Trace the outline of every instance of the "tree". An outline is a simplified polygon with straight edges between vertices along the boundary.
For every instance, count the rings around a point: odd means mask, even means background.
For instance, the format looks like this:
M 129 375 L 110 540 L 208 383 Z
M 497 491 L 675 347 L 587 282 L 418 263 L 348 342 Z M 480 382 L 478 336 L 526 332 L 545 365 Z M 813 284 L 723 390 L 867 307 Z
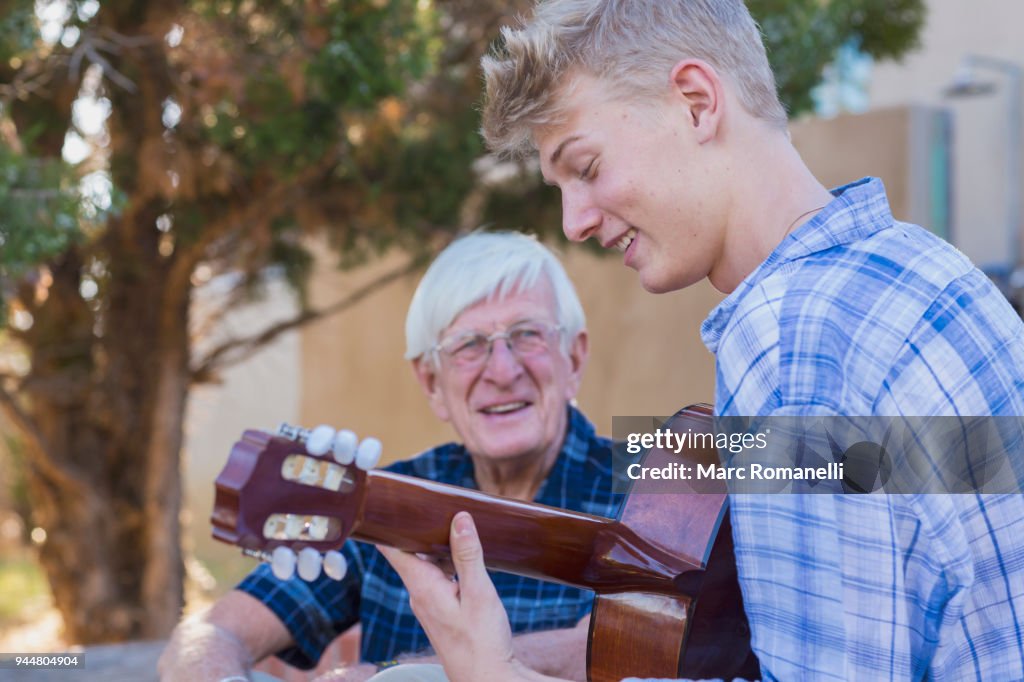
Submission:
M 481 88 L 476 64 L 502 22 L 530 4 L 525 0 L 76 0 L 7 1 L 0 24 L 0 294 L 6 336 L 26 362 L 0 370 L 0 408 L 21 434 L 35 524 L 48 532 L 39 554 L 71 640 L 95 642 L 167 635 L 182 606 L 183 563 L 179 541 L 181 423 L 190 387 L 215 377 L 219 369 L 281 333 L 330 311 L 303 309 L 297 318 L 195 357 L 189 306 L 195 287 L 218 272 L 241 274 L 225 308 L 250 295 L 267 267 L 276 264 L 301 295 L 311 261 L 302 236 L 325 231 L 345 265 L 360 262 L 387 247 L 408 252 L 409 264 L 390 276 L 414 269 L 455 233 L 486 221 L 509 227 L 527 224 L 558 232 L 557 198 L 525 167 L 514 182 L 495 186 L 474 164 L 484 157 L 475 107 Z M 896 55 L 909 47 L 923 17 L 919 0 L 754 1 L 752 7 L 765 28 L 784 94 L 798 109 L 836 46 L 854 34 L 875 54 Z M 879 32 L 874 18 L 895 6 L 898 22 Z M 803 42 L 808 24 L 831 29 Z

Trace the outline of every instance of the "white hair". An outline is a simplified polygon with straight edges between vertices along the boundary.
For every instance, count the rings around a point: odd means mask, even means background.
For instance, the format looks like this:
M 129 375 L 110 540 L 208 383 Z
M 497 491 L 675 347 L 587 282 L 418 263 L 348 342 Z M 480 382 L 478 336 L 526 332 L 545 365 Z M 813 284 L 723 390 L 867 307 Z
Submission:
M 464 310 L 484 300 L 500 300 L 511 293 L 531 289 L 543 275 L 553 289 L 557 320 L 563 331 L 563 350 L 567 351 L 571 342 L 585 327 L 585 316 L 575 289 L 561 264 L 552 252 L 534 237 L 515 232 L 487 232 L 477 231 L 454 241 L 439 254 L 421 280 L 411 302 L 406 319 L 406 359 L 419 358 L 432 349 L 440 339 L 441 335 Z

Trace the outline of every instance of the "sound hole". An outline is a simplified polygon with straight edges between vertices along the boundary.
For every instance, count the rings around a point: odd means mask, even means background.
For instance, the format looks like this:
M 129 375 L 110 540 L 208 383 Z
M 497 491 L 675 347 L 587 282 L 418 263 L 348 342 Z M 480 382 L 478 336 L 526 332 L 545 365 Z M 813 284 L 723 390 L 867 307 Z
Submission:
M 267 540 L 305 541 L 315 542 L 337 540 L 341 534 L 341 524 L 338 519 L 326 516 L 278 513 L 270 515 L 264 525 L 263 534 Z
M 286 480 L 306 485 L 343 493 L 349 492 L 353 489 L 355 482 L 352 476 L 348 473 L 348 468 L 333 462 L 316 458 L 306 455 L 293 454 L 286 457 L 282 464 L 282 477 Z

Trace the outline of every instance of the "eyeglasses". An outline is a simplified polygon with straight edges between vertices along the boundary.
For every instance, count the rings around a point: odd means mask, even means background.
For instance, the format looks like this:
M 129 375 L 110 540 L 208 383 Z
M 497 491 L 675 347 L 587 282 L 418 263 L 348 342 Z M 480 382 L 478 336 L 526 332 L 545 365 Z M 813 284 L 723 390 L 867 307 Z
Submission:
M 552 340 L 561 333 L 562 327 L 539 321 L 523 321 L 510 326 L 503 331 L 487 335 L 477 331 L 465 332 L 443 340 L 432 349 L 436 358 L 438 354 L 456 367 L 463 369 L 477 368 L 485 364 L 491 353 L 494 341 L 504 339 L 512 352 L 521 359 L 536 356 L 548 352 Z

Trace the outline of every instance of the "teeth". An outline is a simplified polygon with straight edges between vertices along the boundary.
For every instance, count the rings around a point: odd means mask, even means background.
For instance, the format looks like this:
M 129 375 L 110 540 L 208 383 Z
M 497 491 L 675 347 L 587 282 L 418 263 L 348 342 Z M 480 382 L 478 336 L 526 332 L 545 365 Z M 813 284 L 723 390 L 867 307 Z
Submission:
M 520 402 L 508 403 L 487 408 L 484 411 L 489 414 L 500 414 L 510 412 L 525 407 L 527 403 L 523 401 L 518 401 Z
M 630 228 L 628 232 L 617 242 L 615 243 L 614 247 L 623 253 L 627 249 L 637 234 L 636 228 Z

